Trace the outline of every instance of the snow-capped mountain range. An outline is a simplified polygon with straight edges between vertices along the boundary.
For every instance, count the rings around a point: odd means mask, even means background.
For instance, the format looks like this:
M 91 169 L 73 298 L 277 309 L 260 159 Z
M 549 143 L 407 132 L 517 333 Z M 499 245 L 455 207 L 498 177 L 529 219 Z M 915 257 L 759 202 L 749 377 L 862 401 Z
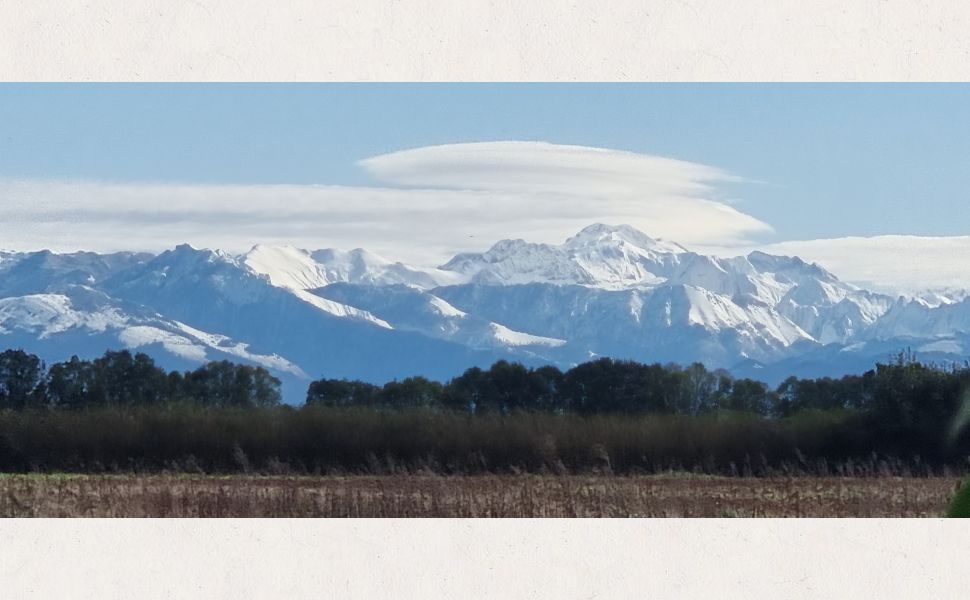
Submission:
M 437 269 L 410 266 L 361 250 L 311 250 L 261 245 L 242 255 L 183 246 L 161 253 L 72 254 L 0 252 L 0 347 L 22 347 L 51 361 L 99 355 L 108 349 L 129 348 L 147 352 L 168 368 L 189 368 L 208 360 L 226 359 L 263 365 L 283 379 L 286 400 L 300 402 L 310 379 L 324 376 L 357 378 L 378 382 L 418 374 L 444 380 L 474 365 L 485 366 L 500 358 L 566 367 L 600 356 L 664 362 L 695 362 L 776 383 L 787 375 L 814 376 L 859 372 L 907 347 L 928 361 L 964 361 L 970 347 L 970 297 L 962 290 L 929 291 L 918 296 L 894 297 L 858 288 L 799 258 L 760 253 L 727 259 L 697 254 L 675 243 L 652 238 L 631 227 L 594 224 L 557 246 L 504 239 L 482 253 L 461 253 Z

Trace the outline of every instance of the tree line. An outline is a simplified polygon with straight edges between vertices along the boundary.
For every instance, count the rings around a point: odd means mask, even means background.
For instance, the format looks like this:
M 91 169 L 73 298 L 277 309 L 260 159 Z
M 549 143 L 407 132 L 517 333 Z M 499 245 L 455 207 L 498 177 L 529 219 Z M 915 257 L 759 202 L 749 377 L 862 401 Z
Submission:
M 488 369 L 473 368 L 444 384 L 419 377 L 390 382 L 379 386 L 360 381 L 323 379 L 310 383 L 306 404 L 315 406 L 391 408 L 437 407 L 475 414 L 508 414 L 518 412 L 544 412 L 579 415 L 660 415 L 697 417 L 727 413 L 743 413 L 777 421 L 808 413 L 850 416 L 855 424 L 851 444 L 846 439 L 837 443 L 905 456 L 917 455 L 936 460 L 970 453 L 970 396 L 970 364 L 937 365 L 920 363 L 910 351 L 903 351 L 864 373 L 838 377 L 806 378 L 790 377 L 775 388 L 750 378 L 735 378 L 723 370 L 708 370 L 699 362 L 688 366 L 649 364 L 604 358 L 575 366 L 564 372 L 552 366 L 534 368 L 499 360 Z
M 375 385 L 368 382 L 325 378 L 310 383 L 304 407 L 281 406 L 279 381 L 263 368 L 218 361 L 187 372 L 166 371 L 141 352 L 112 351 L 92 360 L 72 359 L 47 366 L 35 356 L 17 349 L 0 353 L 0 470 L 133 470 L 180 469 L 214 471 L 287 469 L 296 472 L 389 471 L 401 468 L 447 472 L 581 470 L 608 466 L 618 471 L 696 470 L 712 473 L 767 474 L 794 471 L 855 474 L 918 473 L 945 468 L 967 469 L 970 440 L 965 423 L 970 420 L 970 366 L 923 364 L 905 352 L 865 373 L 837 378 L 789 378 L 776 387 L 695 364 L 684 367 L 599 358 L 564 371 L 549 366 L 533 368 L 501 360 L 487 369 L 473 368 L 445 383 L 414 377 Z
M 732 410 L 768 415 L 774 410 L 774 393 L 763 383 L 749 379 L 736 379 L 724 370 L 710 372 L 700 362 L 683 369 L 677 365 L 643 364 L 635 362 L 604 358 L 581 364 L 564 372 L 553 366 L 529 368 L 521 364 L 502 360 L 485 369 L 474 367 L 444 384 L 418 376 L 392 381 L 380 386 L 358 380 L 322 379 L 310 383 L 306 403 L 329 406 L 361 406 L 394 408 L 439 406 L 474 413 L 508 413 L 516 411 L 543 411 L 584 414 L 612 413 L 643 414 L 649 413 L 698 415 L 719 410 Z
M 880 411 L 891 415 L 902 424 L 949 414 L 955 409 L 970 380 L 970 367 L 964 365 L 937 366 L 920 363 L 911 353 L 902 352 L 864 374 L 840 377 L 804 378 L 790 377 L 774 389 L 762 382 L 748 378 L 736 378 L 723 369 L 711 371 L 699 362 L 688 366 L 651 364 L 605 358 L 581 364 L 564 372 L 553 366 L 533 368 L 502 360 L 485 369 L 474 367 L 444 384 L 420 376 L 392 381 L 380 386 L 358 380 L 322 379 L 310 383 L 306 403 L 315 405 L 399 408 L 440 406 L 474 413 L 526 411 L 547 411 L 563 413 L 673 414 L 694 416 L 721 411 L 747 412 L 766 417 L 783 417 L 807 410 Z
M 266 408 L 279 405 L 281 401 L 281 382 L 264 368 L 221 361 L 210 362 L 192 371 L 168 371 L 156 365 L 153 359 L 144 353 L 133 354 L 127 350 L 106 352 L 103 356 L 92 360 L 82 360 L 77 357 L 48 366 L 39 358 L 22 350 L 6 350 L 0 354 L 0 409 L 55 408 L 80 408 L 104 406 L 124 407 L 145 406 L 185 402 L 204 407 L 237 407 Z
M 790 377 L 774 389 L 757 380 L 734 377 L 725 370 L 709 370 L 699 362 L 686 367 L 601 358 L 563 371 L 551 365 L 534 368 L 502 360 L 485 369 L 474 367 L 444 383 L 416 376 L 379 385 L 357 380 L 324 378 L 309 383 L 306 405 L 392 409 L 441 408 L 477 414 L 507 414 L 519 411 L 581 414 L 660 414 L 696 416 L 726 411 L 743 412 L 770 418 L 782 418 L 804 411 L 848 411 L 881 415 L 884 424 L 902 429 L 935 430 L 943 422 L 952 421 L 963 406 L 964 392 L 970 389 L 970 365 L 924 365 L 910 352 L 902 352 L 863 374 L 840 377 L 806 378 Z M 0 352 L 0 409 L 21 409 L 31 407 L 78 408 L 89 406 L 138 406 L 183 402 L 210 407 L 271 407 L 281 404 L 281 381 L 263 368 L 217 360 L 188 372 L 168 371 L 158 366 L 150 356 L 125 350 L 110 351 L 92 361 L 76 358 L 46 366 L 41 359 L 20 349 Z

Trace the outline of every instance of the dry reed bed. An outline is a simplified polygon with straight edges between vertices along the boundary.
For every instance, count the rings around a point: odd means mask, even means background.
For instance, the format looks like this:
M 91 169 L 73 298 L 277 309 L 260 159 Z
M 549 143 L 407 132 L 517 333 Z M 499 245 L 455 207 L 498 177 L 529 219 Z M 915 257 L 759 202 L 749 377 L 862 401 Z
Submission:
M 454 476 L 418 475 L 315 477 L 141 475 L 10 475 L 0 477 L 0 517 L 774 517 L 922 517 L 942 515 L 958 484 L 958 478 L 840 477 L 738 478 L 675 475 L 647 476 L 572 475 L 568 476 L 516 475 Z

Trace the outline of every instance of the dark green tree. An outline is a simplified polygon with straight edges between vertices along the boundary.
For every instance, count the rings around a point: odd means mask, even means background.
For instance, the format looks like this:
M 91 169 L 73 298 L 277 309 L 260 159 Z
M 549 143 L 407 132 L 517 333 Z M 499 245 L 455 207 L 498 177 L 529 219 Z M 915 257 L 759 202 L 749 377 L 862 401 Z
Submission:
M 393 408 L 428 407 L 439 404 L 443 393 L 443 387 L 439 382 L 431 381 L 424 377 L 419 376 L 406 378 L 400 381 L 392 381 L 385 384 L 380 392 L 381 404 Z
M 375 385 L 357 380 L 337 379 L 320 379 L 309 384 L 306 403 L 315 405 L 328 406 L 373 406 L 380 402 L 381 388 Z
M 183 381 L 183 394 L 190 400 L 203 406 L 249 408 L 275 406 L 281 402 L 280 386 L 281 382 L 262 367 L 235 364 L 228 361 L 213 361 L 185 375 Z
M 761 382 L 746 378 L 735 380 L 732 385 L 731 391 L 721 408 L 729 410 L 748 412 L 763 415 L 768 415 L 772 405 L 772 397 L 767 386 Z
M 45 378 L 44 365 L 38 357 L 21 350 L 6 350 L 0 354 L 0 408 L 21 409 L 31 405 L 38 405 L 44 402 L 45 389 L 44 382 Z
M 89 404 L 89 394 L 96 386 L 96 376 L 92 364 L 88 361 L 82 361 L 75 354 L 70 360 L 52 365 L 49 370 L 47 380 L 47 399 L 52 406 L 66 408 L 80 408 Z

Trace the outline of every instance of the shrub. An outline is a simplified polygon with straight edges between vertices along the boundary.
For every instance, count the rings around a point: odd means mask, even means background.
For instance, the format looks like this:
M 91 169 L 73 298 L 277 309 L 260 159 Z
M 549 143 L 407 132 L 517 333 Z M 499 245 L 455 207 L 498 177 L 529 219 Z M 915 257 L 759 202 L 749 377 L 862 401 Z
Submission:
M 970 478 L 967 478 L 960 487 L 947 512 L 947 517 L 954 518 L 970 518 Z

